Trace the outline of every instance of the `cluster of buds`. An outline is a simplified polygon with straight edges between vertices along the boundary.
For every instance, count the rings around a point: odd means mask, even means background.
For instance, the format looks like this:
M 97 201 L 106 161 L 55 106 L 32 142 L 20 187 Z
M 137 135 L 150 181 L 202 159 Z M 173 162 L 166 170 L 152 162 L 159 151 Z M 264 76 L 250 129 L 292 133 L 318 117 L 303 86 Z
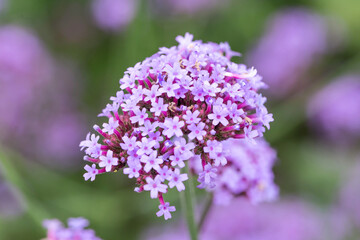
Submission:
M 128 68 L 120 82 L 120 88 L 115 97 L 111 97 L 112 104 L 108 104 L 99 116 L 107 117 L 108 121 L 101 126 L 93 126 L 99 135 L 89 133 L 86 139 L 79 144 L 86 154 L 84 160 L 93 163 L 85 166 L 85 180 L 94 180 L 99 173 L 123 171 L 130 178 L 135 178 L 137 185 L 135 192 L 150 191 L 151 198 L 158 198 L 160 202 L 158 216 L 163 216 L 168 219 L 176 208 L 164 201 L 163 196 L 170 187 L 182 192 L 185 188 L 183 182 L 188 179 L 187 174 L 180 171 L 185 165 L 185 161 L 197 157 L 202 167 L 198 180 L 201 188 L 214 187 L 216 179 L 216 168 L 227 164 L 223 156 L 223 141 L 232 138 L 254 143 L 254 138 L 261 136 L 273 118 L 264 105 L 266 98 L 257 92 L 264 84 L 254 68 L 249 69 L 244 65 L 231 62 L 231 57 L 241 55 L 232 51 L 227 43 L 203 43 L 199 41 L 193 41 L 193 36 L 187 33 L 184 37 L 178 36 L 179 45 L 169 48 L 161 47 L 159 52 L 132 67 Z M 98 143 L 101 137 L 103 143 Z
M 62 223 L 56 219 L 46 220 L 42 223 L 47 230 L 47 237 L 43 240 L 101 240 L 100 238 L 96 237 L 95 232 L 91 229 L 85 229 L 89 224 L 88 220 L 80 217 L 78 218 L 68 218 L 68 228 L 64 227 Z

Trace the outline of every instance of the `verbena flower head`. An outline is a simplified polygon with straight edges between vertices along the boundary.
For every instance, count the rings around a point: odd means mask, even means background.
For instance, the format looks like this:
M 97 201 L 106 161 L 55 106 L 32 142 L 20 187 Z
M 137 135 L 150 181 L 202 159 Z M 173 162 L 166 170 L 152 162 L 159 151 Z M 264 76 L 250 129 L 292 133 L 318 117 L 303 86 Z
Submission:
M 60 221 L 56 219 L 46 220 L 43 222 L 43 226 L 47 229 L 47 238 L 44 240 L 102 240 L 96 236 L 94 230 L 85 228 L 90 224 L 88 220 L 81 217 L 77 218 L 68 218 L 68 227 L 64 227 Z
M 274 96 L 283 97 L 293 90 L 298 86 L 300 80 L 304 78 L 304 74 L 311 66 L 316 61 L 317 57 L 325 51 L 327 46 L 327 28 L 324 19 L 308 10 L 299 8 L 282 11 L 273 16 L 265 34 L 250 55 L 250 63 L 256 63 L 257 67 L 270 87 L 268 92 Z
M 93 126 L 99 135 L 89 133 L 80 146 L 86 153 L 84 160 L 92 163 L 86 166 L 85 180 L 93 180 L 100 173 L 122 171 L 131 178 L 135 178 L 138 186 L 135 192 L 150 191 L 150 198 L 158 198 L 161 205 L 168 206 L 163 197 L 169 188 L 176 188 L 179 192 L 185 189 L 183 183 L 189 177 L 180 171 L 190 158 L 197 158 L 203 169 L 199 174 L 200 187 L 214 186 L 216 179 L 216 168 L 226 164 L 218 153 L 224 148 L 222 141 L 233 138 L 253 143 L 255 138 L 262 135 L 273 119 L 264 105 L 266 98 L 256 91 L 265 85 L 254 68 L 248 68 L 244 65 L 231 62 L 230 57 L 240 55 L 232 51 L 227 43 L 204 43 L 200 41 L 193 41 L 193 36 L 186 32 L 186 36 L 177 36 L 178 45 L 170 48 L 161 47 L 159 52 L 132 67 L 128 68 L 120 82 L 120 89 L 100 115 L 109 119 L 101 126 Z M 170 213 L 175 208 L 160 206 L 160 215 L 170 219 Z
M 135 15 L 137 6 L 137 0 L 93 0 L 92 5 L 92 13 L 97 25 L 101 28 L 105 30 L 112 31 L 117 31 L 121 30 L 125 27 L 131 22 Z
M 360 75 L 346 75 L 340 77 L 322 89 L 311 98 L 308 105 L 308 118 L 311 125 L 316 131 L 330 140 L 336 142 L 336 145 L 341 145 L 355 142 L 360 140 Z M 346 101 L 346 105 L 342 104 Z
M 214 183 L 215 187 L 209 186 L 208 190 L 214 193 L 214 204 L 227 205 L 236 196 L 244 196 L 250 200 L 254 204 L 264 201 L 268 201 L 275 200 L 278 194 L 278 188 L 274 183 L 274 177 L 272 169 L 276 159 L 276 153 L 274 149 L 272 149 L 264 139 L 258 139 L 256 145 L 242 139 L 230 139 L 223 142 L 223 149 L 214 150 L 209 154 L 217 156 L 217 161 L 213 165 L 224 165 L 216 168 L 216 180 Z M 194 172 L 199 172 L 201 177 L 202 168 L 197 158 L 192 158 L 191 165 Z

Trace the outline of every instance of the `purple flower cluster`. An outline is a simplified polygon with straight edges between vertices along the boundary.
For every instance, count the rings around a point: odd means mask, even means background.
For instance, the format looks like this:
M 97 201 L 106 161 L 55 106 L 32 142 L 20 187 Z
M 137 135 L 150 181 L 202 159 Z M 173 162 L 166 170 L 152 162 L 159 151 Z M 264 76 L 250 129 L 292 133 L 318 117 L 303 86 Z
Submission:
M 19 119 L 23 119 L 24 112 L 28 111 L 32 106 L 28 103 L 33 101 L 37 92 L 39 87 L 48 83 L 50 75 L 50 70 L 49 57 L 38 38 L 29 30 L 19 26 L 13 25 L 0 26 L 0 113 L 0 126 L 1 139 L 7 135 L 7 129 L 12 129 L 11 134 L 15 134 L 21 130 L 21 124 L 19 124 Z
M 93 0 L 92 5 L 92 10 L 93 16 L 98 26 L 104 30 L 115 31 L 121 30 L 125 27 L 131 22 L 135 15 L 137 7 L 137 0 Z
M 95 232 L 91 229 L 84 229 L 89 226 L 89 221 L 86 219 L 80 217 L 78 218 L 68 218 L 68 228 L 64 227 L 62 223 L 58 219 L 46 220 L 43 222 L 43 226 L 47 229 L 47 236 L 46 240 L 101 240 L 100 238 L 96 237 Z
M 214 153 L 218 155 L 218 160 L 222 166 L 216 169 L 214 167 L 208 176 L 217 176 L 216 181 L 216 186 L 212 189 L 208 189 L 214 193 L 214 202 L 221 205 L 228 204 L 234 196 L 244 195 L 254 204 L 264 201 L 270 201 L 276 199 L 278 192 L 278 188 L 274 183 L 274 178 L 272 168 L 276 159 L 276 151 L 270 147 L 266 141 L 262 139 L 258 139 L 256 145 L 242 139 L 230 139 L 223 142 L 223 151 Z M 193 170 L 196 172 L 200 172 L 200 176 L 204 175 L 201 168 L 195 158 L 192 158 Z
M 328 218 L 333 215 L 327 213 L 324 218 L 310 205 L 305 202 L 290 200 L 286 200 L 278 203 L 264 204 L 255 206 L 242 199 L 238 199 L 227 206 L 214 206 L 209 213 L 201 231 L 199 234 L 199 239 L 206 240 L 221 240 L 225 239 L 240 240 L 266 240 L 270 239 L 283 240 L 291 239 L 296 240 L 321 239 L 344 239 L 344 235 L 338 234 L 335 224 L 326 222 L 325 217 Z M 167 230 L 162 229 L 159 231 L 152 229 L 144 235 L 144 239 L 151 240 L 163 240 L 167 239 L 178 240 L 186 240 L 190 239 L 184 226 L 179 226 L 171 228 Z
M 55 63 L 36 34 L 30 30 L 17 25 L 5 25 L 0 27 L 0 113 L 0 142 L 7 147 L 12 148 L 31 159 L 42 160 L 52 166 L 56 165 L 62 167 L 76 163 L 73 159 L 79 157 L 76 143 L 80 141 L 84 133 L 82 114 L 77 111 L 75 106 L 78 101 L 79 89 L 75 83 L 79 80 L 76 69 L 67 63 Z
M 202 167 L 199 176 L 200 187 L 213 187 L 216 180 L 216 168 L 227 164 L 221 153 L 224 147 L 222 141 L 230 138 L 243 139 L 247 142 L 254 142 L 254 138 L 262 135 L 273 119 L 264 105 L 266 98 L 256 91 L 264 85 L 254 68 L 248 68 L 244 65 L 231 62 L 230 57 L 240 55 L 232 51 L 227 43 L 204 43 L 200 41 L 193 41 L 193 36 L 187 32 L 184 36 L 177 36 L 178 45 L 170 48 L 161 47 L 159 52 L 132 67 L 128 68 L 120 82 L 121 91 L 111 98 L 112 103 L 107 105 L 100 115 L 109 119 L 100 127 L 95 124 L 94 128 L 100 135 L 90 134 L 79 144 L 87 155 L 83 159 L 93 164 L 86 166 L 85 180 L 94 180 L 96 175 L 107 172 L 115 172 L 121 169 L 130 178 L 136 178 L 137 185 L 136 192 L 149 191 L 151 198 L 158 198 L 160 202 L 158 216 L 163 215 L 166 219 L 171 217 L 170 212 L 176 210 L 163 201 L 163 195 L 170 188 L 176 188 L 179 192 L 185 189 L 183 182 L 189 178 L 186 173 L 181 174 L 180 170 L 190 158 L 197 158 Z M 98 142 L 102 136 L 102 143 Z
M 272 18 L 268 27 L 267 31 L 257 46 L 250 55 L 250 62 L 255 63 L 258 69 L 266 80 L 266 84 L 270 85 L 269 93 L 275 96 L 282 97 L 294 89 L 302 78 L 305 71 L 314 63 L 314 59 L 326 49 L 326 36 L 327 32 L 326 27 L 322 18 L 305 9 L 289 9 L 279 13 Z
M 360 75 L 346 75 L 337 79 L 321 90 L 313 96 L 308 105 L 308 117 L 310 122 L 314 129 L 331 140 L 341 145 L 346 143 L 350 143 L 360 139 Z M 346 101 L 346 105 L 342 104 Z
M 34 98 L 34 93 L 41 85 L 46 84 L 49 79 L 50 74 L 49 69 L 49 57 L 47 54 L 38 38 L 29 30 L 15 25 L 6 25 L 0 27 L 0 94 L 1 99 L 0 104 L 0 112 L 4 113 L 0 115 L 0 122 L 3 125 L 9 125 L 21 119 L 21 115 L 27 108 L 26 104 Z

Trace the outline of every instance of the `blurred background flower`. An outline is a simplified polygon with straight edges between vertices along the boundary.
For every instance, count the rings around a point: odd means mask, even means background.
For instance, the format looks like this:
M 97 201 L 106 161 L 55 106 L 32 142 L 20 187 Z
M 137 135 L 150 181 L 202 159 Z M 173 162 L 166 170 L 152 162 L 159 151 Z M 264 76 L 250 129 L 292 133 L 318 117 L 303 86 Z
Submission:
M 108 101 L 118 90 L 119 79 L 127 68 L 157 52 L 159 47 L 175 45 L 174 38 L 187 32 L 206 42 L 228 42 L 234 51 L 241 52 L 242 56 L 233 60 L 256 66 L 265 83 L 270 87 L 263 94 L 268 97 L 267 107 L 274 115 L 275 121 L 264 137 L 277 152 L 277 162 L 269 161 L 275 176 L 269 178 L 280 190 L 279 202 L 254 207 L 235 199 L 226 206 L 211 206 L 202 236 L 222 236 L 226 238 L 269 239 L 268 232 L 276 228 L 277 238 L 322 239 L 359 239 L 359 220 L 358 167 L 360 122 L 359 114 L 360 24 L 360 2 L 356 0 L 273 1 L 255 0 L 200 0 L 186 1 L 140 0 L 44 1 L 0 0 L 0 166 L 1 170 L 0 191 L 0 239 L 39 239 L 47 235 L 41 224 L 44 219 L 59 219 L 63 222 L 71 216 L 83 216 L 91 221 L 91 228 L 104 239 L 117 239 L 120 233 L 123 239 L 142 239 L 150 237 L 145 228 L 165 230 L 163 220 L 152 216 L 157 203 L 150 203 L 142 196 L 133 193 L 133 182 L 121 174 L 107 174 L 90 183 L 83 182 L 82 156 L 78 146 L 95 120 L 92 116 L 97 115 Z M 177 220 L 183 219 L 177 191 L 169 191 L 168 198 L 178 210 L 165 226 L 177 233 L 176 238 L 187 239 L 186 227 L 175 228 Z M 210 195 L 197 191 L 198 218 Z M 227 213 L 239 220 L 229 222 L 229 232 L 224 232 L 216 226 L 228 222 Z M 240 144 L 235 148 L 235 153 L 243 152 Z M 245 235 L 236 234 L 237 229 Z M 225 183 L 222 188 L 229 191 Z
M 77 109 L 80 93 L 77 89 L 78 76 L 73 76 L 72 69 L 54 61 L 47 52 L 42 43 L 32 32 L 22 27 L 14 25 L 8 25 L 0 28 L 0 96 L 1 125 L 0 129 L 1 135 L 1 140 L 5 146 L 11 147 L 33 159 L 40 160 L 49 165 L 65 166 L 71 164 L 69 160 L 80 155 L 76 146 L 84 133 L 84 129 L 82 125 L 81 114 Z
M 115 31 L 119 31 L 124 29 L 133 19 L 135 15 L 136 11 L 137 4 L 137 0 L 94 0 L 92 4 L 92 11 L 94 19 L 99 27 L 104 30 Z
M 324 54 L 327 48 L 327 28 L 325 20 L 320 16 L 307 9 L 298 8 L 282 10 L 274 15 L 269 21 L 265 34 L 261 39 L 249 57 L 251 64 L 256 65 L 269 87 L 268 91 L 275 97 L 283 97 L 300 86 L 304 85 L 304 82 L 313 76 L 305 76 L 309 68 L 313 66 L 319 58 L 319 54 Z
M 360 137 L 360 126 L 359 122 L 360 116 L 360 75 L 353 74 L 355 75 L 348 75 L 342 76 L 334 80 L 318 92 L 311 98 L 308 104 L 308 117 L 312 127 L 315 132 L 319 133 L 319 136 L 326 137 L 337 145 L 343 146 L 347 146 L 351 143 L 359 143 Z M 345 102 L 347 106 L 343 106 Z

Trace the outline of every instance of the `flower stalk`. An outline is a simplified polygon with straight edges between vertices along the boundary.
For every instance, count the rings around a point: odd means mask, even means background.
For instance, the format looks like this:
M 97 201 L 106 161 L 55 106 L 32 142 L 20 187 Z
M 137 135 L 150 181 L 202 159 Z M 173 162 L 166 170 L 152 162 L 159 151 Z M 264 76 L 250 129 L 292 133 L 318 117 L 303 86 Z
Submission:
M 185 168 L 187 173 L 189 177 L 189 180 L 184 182 L 186 190 L 184 191 L 183 191 L 181 199 L 183 209 L 184 209 L 187 224 L 191 240 L 197 240 L 198 238 L 198 232 L 197 225 L 195 219 L 194 209 L 193 205 L 194 201 L 193 197 L 195 196 L 194 193 L 194 188 L 192 180 L 191 175 L 189 172 L 189 168 L 187 163 Z

